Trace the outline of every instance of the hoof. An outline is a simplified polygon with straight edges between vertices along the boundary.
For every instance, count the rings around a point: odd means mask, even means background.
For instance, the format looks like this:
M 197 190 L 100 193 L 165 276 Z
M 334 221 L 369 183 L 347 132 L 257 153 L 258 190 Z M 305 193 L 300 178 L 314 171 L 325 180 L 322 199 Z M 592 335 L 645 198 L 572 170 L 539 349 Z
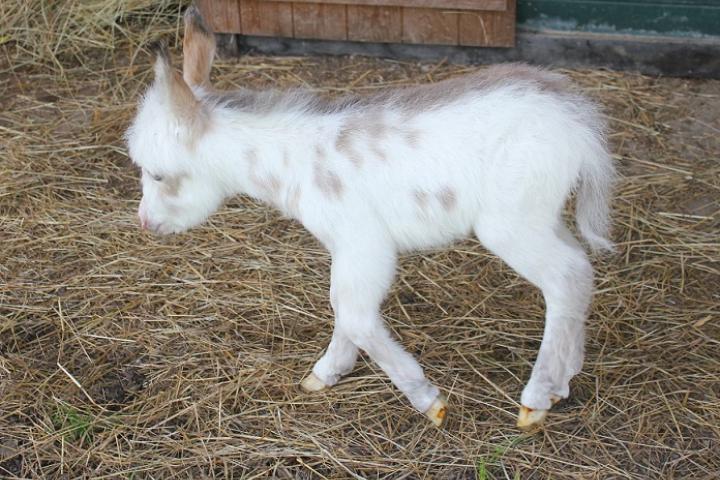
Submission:
M 529 430 L 541 426 L 547 415 L 548 410 L 538 410 L 527 407 L 523 405 L 520 409 L 517 421 L 517 426 L 522 430 Z M 551 404 L 554 405 L 559 402 L 562 398 L 554 394 L 550 396 Z
M 316 377 L 315 374 L 311 372 L 300 384 L 300 387 L 304 390 L 309 393 L 314 392 L 319 392 L 320 390 L 324 390 L 328 387 L 323 382 L 323 381 Z
M 321 391 L 327 387 L 314 373 L 310 373 L 301 383 L 301 388 L 307 393 Z
M 529 408 L 525 406 L 521 406 L 518 416 L 517 423 L 517 427 L 523 430 L 530 430 L 541 425 L 547 416 L 548 410 L 537 410 Z
M 446 399 L 440 394 L 434 401 L 430 408 L 424 414 L 432 421 L 435 426 L 440 427 L 444 424 L 447 417 L 448 410 L 447 403 Z
M 311 372 L 300 384 L 300 387 L 308 393 L 317 392 L 321 390 L 325 390 L 328 386 L 323 383 L 323 381 L 316 377 L 314 373 Z
M 518 413 L 518 421 L 517 425 L 520 430 L 530 430 L 541 425 L 547 416 L 547 410 L 539 410 L 521 405 L 520 408 L 520 413 Z M 550 395 L 550 402 L 554 405 L 562 399 L 556 395 Z

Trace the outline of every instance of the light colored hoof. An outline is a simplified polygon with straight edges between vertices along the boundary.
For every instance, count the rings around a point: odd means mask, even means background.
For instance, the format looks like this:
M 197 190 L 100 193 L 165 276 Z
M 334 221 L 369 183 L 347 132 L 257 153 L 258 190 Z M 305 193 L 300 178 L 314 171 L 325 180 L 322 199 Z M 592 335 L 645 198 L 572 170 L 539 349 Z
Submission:
M 536 410 L 525 406 L 521 406 L 518 416 L 517 423 L 517 427 L 523 430 L 529 430 L 535 427 L 540 427 L 547 416 L 548 410 Z
M 548 410 L 536 410 L 522 405 L 518 415 L 517 426 L 523 430 L 529 430 L 535 427 L 541 426 L 547 415 Z M 559 402 L 562 398 L 552 394 L 550 398 L 552 406 Z
M 301 382 L 301 388 L 308 393 L 320 391 L 328 387 L 312 372 Z
M 435 426 L 440 427 L 443 425 L 446 420 L 448 411 L 447 400 L 440 394 L 434 401 L 430 408 L 424 414 L 432 421 Z

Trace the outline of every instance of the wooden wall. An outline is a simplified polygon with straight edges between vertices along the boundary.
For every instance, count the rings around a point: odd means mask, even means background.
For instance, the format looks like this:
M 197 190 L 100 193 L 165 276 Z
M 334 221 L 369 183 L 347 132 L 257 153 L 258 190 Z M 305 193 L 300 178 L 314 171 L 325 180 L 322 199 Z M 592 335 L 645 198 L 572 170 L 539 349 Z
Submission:
M 515 39 L 515 0 L 202 0 L 197 2 L 204 16 L 217 33 L 234 33 L 257 36 L 273 36 L 306 39 L 341 40 L 372 42 L 479 46 L 496 47 L 513 47 Z

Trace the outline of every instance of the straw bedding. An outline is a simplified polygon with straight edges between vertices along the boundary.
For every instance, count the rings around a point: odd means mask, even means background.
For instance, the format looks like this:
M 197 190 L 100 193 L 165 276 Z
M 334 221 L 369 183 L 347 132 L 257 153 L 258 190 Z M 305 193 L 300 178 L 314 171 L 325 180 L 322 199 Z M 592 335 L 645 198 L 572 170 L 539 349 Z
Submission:
M 406 256 L 383 311 L 393 331 L 447 395 L 453 410 L 446 429 L 435 429 L 402 398 L 376 366 L 363 357 L 354 372 L 328 393 L 303 394 L 297 386 L 330 339 L 332 323 L 328 300 L 329 257 L 299 225 L 246 198 L 233 199 L 205 226 L 177 237 L 155 238 L 137 228 L 138 173 L 130 164 L 121 138 L 139 95 L 152 76 L 143 44 L 159 36 L 177 39 L 179 5 L 173 2 L 50 2 L 13 0 L 1 4 L 0 66 L 0 477 L 53 478 L 645 478 L 716 478 L 720 472 L 720 162 L 720 82 L 655 78 L 596 70 L 566 72 L 606 108 L 621 178 L 613 211 L 618 253 L 596 260 L 598 292 L 588 324 L 587 359 L 583 372 L 573 380 L 571 397 L 554 408 L 543 431 L 523 435 L 514 428 L 517 400 L 536 354 L 543 326 L 540 294 L 472 239 L 445 250 Z M 473 69 L 469 67 L 358 58 L 275 58 L 250 56 L 219 62 L 213 74 L 219 86 L 304 86 L 332 94 L 435 81 Z

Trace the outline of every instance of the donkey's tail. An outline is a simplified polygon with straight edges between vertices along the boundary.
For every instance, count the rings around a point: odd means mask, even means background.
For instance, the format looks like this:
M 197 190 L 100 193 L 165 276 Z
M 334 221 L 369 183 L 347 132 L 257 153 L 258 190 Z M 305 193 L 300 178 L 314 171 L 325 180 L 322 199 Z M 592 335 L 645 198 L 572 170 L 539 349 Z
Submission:
M 576 219 L 579 231 L 593 251 L 612 251 L 614 247 L 609 237 L 610 221 L 610 201 L 616 174 L 611 157 L 605 146 L 601 143 L 590 158 L 586 158 L 581 169 L 581 181 L 577 196 L 576 211 Z

